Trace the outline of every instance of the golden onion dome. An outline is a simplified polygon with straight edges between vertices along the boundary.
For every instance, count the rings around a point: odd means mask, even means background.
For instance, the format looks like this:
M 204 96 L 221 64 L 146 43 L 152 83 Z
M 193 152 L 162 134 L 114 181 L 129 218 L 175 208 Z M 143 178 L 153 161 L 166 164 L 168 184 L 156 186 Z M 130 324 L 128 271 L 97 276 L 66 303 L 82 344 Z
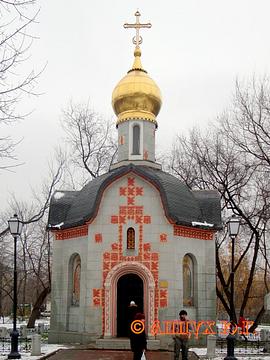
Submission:
M 161 109 L 162 99 L 160 89 L 143 68 L 141 62 L 141 50 L 137 45 L 134 52 L 135 57 L 132 69 L 128 71 L 127 75 L 121 79 L 114 89 L 112 95 L 112 104 L 115 114 L 118 116 L 117 125 L 122 122 L 134 119 L 140 119 L 154 122 L 157 127 L 156 117 Z

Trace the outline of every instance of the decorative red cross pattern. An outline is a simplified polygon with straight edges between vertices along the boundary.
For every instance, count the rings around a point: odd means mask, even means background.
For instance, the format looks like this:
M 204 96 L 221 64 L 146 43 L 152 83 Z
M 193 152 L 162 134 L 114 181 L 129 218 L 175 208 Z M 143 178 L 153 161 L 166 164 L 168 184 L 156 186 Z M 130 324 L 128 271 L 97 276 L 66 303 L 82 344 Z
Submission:
M 135 177 L 128 177 L 127 182 L 127 186 L 123 186 L 119 188 L 119 193 L 120 197 L 126 197 L 127 204 L 119 207 L 119 214 L 111 216 L 111 224 L 126 224 L 126 220 L 133 220 L 137 224 L 151 224 L 151 215 L 144 215 L 144 207 L 136 205 L 136 197 L 144 195 L 144 191 L 143 187 L 137 186 L 135 184 Z
M 126 196 L 127 198 L 127 205 L 135 205 L 135 201 L 137 196 L 143 196 L 143 187 L 141 187 L 135 186 L 135 178 L 128 177 L 128 186 L 124 187 L 120 187 L 119 192 L 120 196 Z
M 102 306 L 103 322 L 103 332 L 104 334 L 105 319 L 104 290 L 104 283 L 110 270 L 122 261 L 136 261 L 140 262 L 150 270 L 155 281 L 154 316 L 157 320 L 159 307 L 164 307 L 168 306 L 168 292 L 159 288 L 159 253 L 152 251 L 150 242 L 144 242 L 144 226 L 151 223 L 151 215 L 144 215 L 144 206 L 137 203 L 137 197 L 144 196 L 144 190 L 142 186 L 136 186 L 134 177 L 128 177 L 127 182 L 127 186 L 121 186 L 119 189 L 119 197 L 126 197 L 126 204 L 119 206 L 118 214 L 111 215 L 111 224 L 118 224 L 118 241 L 111 244 L 111 249 L 103 253 L 103 287 L 100 289 L 93 289 L 93 306 Z M 125 248 L 126 237 L 123 230 L 124 226 L 127 222 L 127 220 L 133 220 L 135 224 L 138 224 L 138 253 L 131 256 L 125 256 L 123 253 L 123 247 Z M 96 236 L 96 241 L 100 241 L 100 236 Z M 161 241 L 165 241 L 165 237 L 163 235 Z

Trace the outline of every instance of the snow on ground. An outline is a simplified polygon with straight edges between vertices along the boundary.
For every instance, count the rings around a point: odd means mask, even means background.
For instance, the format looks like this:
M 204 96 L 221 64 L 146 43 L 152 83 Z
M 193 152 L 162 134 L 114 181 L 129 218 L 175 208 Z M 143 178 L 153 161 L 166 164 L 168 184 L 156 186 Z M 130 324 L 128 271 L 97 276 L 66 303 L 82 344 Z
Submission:
M 235 351 L 235 356 L 240 360 L 270 360 L 270 354 L 259 354 L 248 352 L 245 355 L 242 348 L 241 353 L 238 352 L 239 349 L 236 348 Z M 206 356 L 207 352 L 207 348 L 190 348 L 190 351 L 192 351 L 196 353 L 199 356 L 205 359 L 209 359 Z M 226 352 L 223 352 L 217 351 L 216 356 L 213 358 L 210 359 L 215 360 L 224 360 L 224 359 L 226 356 Z
M 258 356 L 243 357 L 238 356 L 237 359 L 242 360 L 270 360 L 270 356 L 256 355 Z M 225 356 L 212 358 L 211 360 L 224 360 L 224 358 L 226 355 Z
M 10 329 L 14 328 L 13 327 L 13 324 L 12 319 L 8 318 L 5 318 L 4 323 L 1 318 L 0 325 L 0 327 L 4 327 Z M 35 323 L 35 324 L 37 328 L 38 324 L 44 324 L 45 327 L 49 327 L 50 323 L 50 319 L 48 318 L 45 318 L 41 319 L 37 319 Z M 20 325 L 21 326 L 27 325 L 27 321 L 25 320 L 23 321 L 17 320 L 17 329 L 20 329 Z
M 31 356 L 31 353 L 29 352 L 21 352 L 21 359 L 24 360 L 36 360 L 40 359 L 46 355 L 47 355 L 59 349 L 64 349 L 68 348 L 64 345 L 52 344 L 42 344 L 41 347 L 41 355 L 39 356 Z M 8 353 L 3 354 L 0 349 L 0 360 L 6 360 L 8 355 Z
M 39 356 L 31 356 L 31 352 L 25 352 L 27 351 L 23 350 L 20 352 L 22 360 L 36 360 L 41 358 L 45 355 L 47 355 L 59 349 L 67 348 L 68 347 L 64 345 L 54 344 L 41 343 L 41 355 Z M 0 324 L 0 328 L 3 327 L 7 328 L 7 329 L 11 330 L 13 326 L 12 321 L 13 320 L 9 318 L 5 318 L 4 321 L 1 318 Z M 38 328 L 39 324 L 43 324 L 44 328 L 49 328 L 50 323 L 50 319 L 48 318 L 44 318 L 42 319 L 36 320 L 36 328 Z M 3 350 L 3 348 L 1 348 L 1 340 L 0 343 L 0 360 L 6 360 L 9 352 L 9 350 Z M 18 320 L 17 323 L 17 329 L 19 330 L 21 326 L 26 326 L 28 322 Z

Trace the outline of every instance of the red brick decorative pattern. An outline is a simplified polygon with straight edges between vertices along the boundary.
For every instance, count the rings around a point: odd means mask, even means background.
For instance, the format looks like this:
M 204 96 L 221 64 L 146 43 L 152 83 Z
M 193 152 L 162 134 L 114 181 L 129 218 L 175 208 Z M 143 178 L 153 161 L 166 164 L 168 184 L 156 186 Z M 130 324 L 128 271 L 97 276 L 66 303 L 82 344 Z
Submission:
M 161 233 L 160 236 L 160 242 L 167 242 L 167 234 L 163 233 Z
M 88 234 L 88 225 L 84 225 L 76 228 L 64 230 L 60 230 L 54 231 L 56 230 L 52 231 L 55 232 L 55 238 L 56 240 L 60 240 L 73 239 L 73 238 L 87 236 Z
M 143 187 L 141 187 L 135 186 L 135 178 L 133 177 L 129 177 L 128 179 L 128 183 L 126 187 L 120 187 L 119 192 L 120 196 L 126 196 L 127 198 L 127 205 L 133 205 L 135 204 L 135 200 L 137 196 L 143 196 Z
M 167 307 L 168 305 L 168 290 L 166 289 L 160 289 L 159 292 L 159 301 L 160 301 L 159 303 L 160 307 Z
M 150 224 L 151 222 L 151 216 L 146 215 L 145 217 L 144 215 L 144 224 Z
M 103 289 L 98 289 L 94 288 L 93 291 L 93 305 L 96 306 L 102 306 L 103 304 L 103 297 L 104 299 L 103 293 Z
M 174 225 L 174 235 L 179 236 L 185 237 L 198 239 L 203 240 L 213 240 L 214 231 L 212 231 L 201 229 L 194 229 L 187 227 Z
M 118 241 L 111 244 L 111 249 L 103 253 L 103 287 L 109 272 L 110 272 L 113 267 L 124 261 L 136 261 L 141 263 L 151 271 L 155 282 L 154 316 L 157 320 L 158 314 L 158 310 L 160 306 L 160 299 L 162 299 L 162 306 L 165 307 L 167 303 L 167 297 L 160 298 L 159 289 L 159 254 L 156 252 L 152 252 L 150 243 L 144 243 L 144 226 L 151 224 L 151 216 L 144 213 L 144 206 L 137 203 L 139 197 L 143 197 L 144 193 L 143 187 L 137 186 L 134 177 L 128 177 L 127 182 L 127 186 L 121 186 L 119 189 L 119 197 L 126 197 L 126 204 L 120 205 L 119 208 L 118 214 L 111 215 L 111 224 L 118 225 Z M 131 256 L 123 256 L 123 248 L 125 244 L 123 246 L 123 238 L 126 242 L 126 235 L 123 234 L 123 224 L 127 224 L 127 221 L 132 221 L 138 225 L 138 235 L 136 236 L 138 240 L 138 251 L 137 255 Z M 104 296 L 101 301 L 93 300 L 95 305 L 104 303 Z M 105 312 L 104 305 L 99 305 L 103 307 L 103 327 L 104 329 L 105 317 Z
M 97 243 L 101 243 L 102 241 L 102 234 L 101 233 L 97 233 L 96 235 L 95 233 L 95 242 Z

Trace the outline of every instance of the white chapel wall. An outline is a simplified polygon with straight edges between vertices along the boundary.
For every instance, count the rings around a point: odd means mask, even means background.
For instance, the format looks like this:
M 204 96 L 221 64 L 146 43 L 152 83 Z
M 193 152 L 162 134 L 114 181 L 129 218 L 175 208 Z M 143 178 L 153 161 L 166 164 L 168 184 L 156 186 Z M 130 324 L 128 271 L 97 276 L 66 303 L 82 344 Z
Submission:
M 119 213 L 119 205 L 125 206 L 128 197 L 120 196 L 119 189 L 127 186 L 128 177 L 135 178 L 136 187 L 143 188 L 143 196 L 136 196 L 135 204 L 143 207 L 144 214 L 151 217 L 151 223 L 143 225 L 143 243 L 151 243 L 151 251 L 159 253 L 159 284 L 163 281 L 167 282 L 168 300 L 168 306 L 160 307 L 158 316 L 161 321 L 175 319 L 182 308 L 183 294 L 182 261 L 185 254 L 192 254 L 196 260 L 198 277 L 197 282 L 196 303 L 191 308 L 183 307 L 188 311 L 191 318 L 199 320 L 212 319 L 215 314 L 215 261 L 214 240 L 202 240 L 175 236 L 173 232 L 173 226 L 168 220 L 165 215 L 159 192 L 153 185 L 140 177 L 131 173 L 115 181 L 104 191 L 96 218 L 89 225 L 88 236 L 71 239 L 54 241 L 53 254 L 53 276 L 52 311 L 57 314 L 52 321 L 52 330 L 63 331 L 72 331 L 93 334 L 93 336 L 101 336 L 103 331 L 102 326 L 102 306 L 96 306 L 93 302 L 93 290 L 103 288 L 103 253 L 110 251 L 113 243 L 118 243 L 119 238 L 118 225 L 111 222 L 112 216 Z M 75 252 L 81 256 L 81 293 L 80 304 L 77 308 L 70 306 L 68 302 L 68 266 L 70 258 Z M 127 220 L 123 227 L 123 250 L 126 245 L 126 229 L 130 226 L 134 227 L 136 234 L 136 239 L 138 243 L 138 225 L 132 220 Z

